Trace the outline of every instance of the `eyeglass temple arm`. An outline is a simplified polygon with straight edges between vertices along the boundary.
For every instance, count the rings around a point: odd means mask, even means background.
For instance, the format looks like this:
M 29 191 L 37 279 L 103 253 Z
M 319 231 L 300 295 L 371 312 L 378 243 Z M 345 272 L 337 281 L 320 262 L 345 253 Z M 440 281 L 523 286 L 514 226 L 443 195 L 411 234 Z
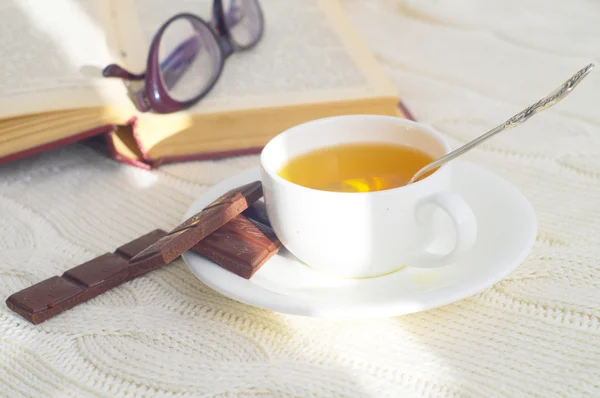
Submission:
M 116 64 L 109 64 L 103 69 L 102 74 L 105 77 L 120 78 L 124 80 L 128 80 L 135 81 L 143 80 L 145 77 L 145 73 L 139 74 L 135 74 L 126 70 L 120 66 Z

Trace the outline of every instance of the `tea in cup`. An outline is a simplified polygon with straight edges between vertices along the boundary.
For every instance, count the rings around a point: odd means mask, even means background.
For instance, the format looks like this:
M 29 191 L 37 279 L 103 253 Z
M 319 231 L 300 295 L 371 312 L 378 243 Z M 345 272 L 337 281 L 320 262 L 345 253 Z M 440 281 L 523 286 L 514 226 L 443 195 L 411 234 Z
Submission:
M 406 266 L 432 268 L 450 264 L 470 249 L 475 242 L 477 231 L 476 219 L 468 203 L 450 190 L 452 175 L 452 163 L 445 164 L 428 176 L 412 184 L 408 184 L 411 177 L 426 164 L 450 151 L 450 147 L 443 137 L 425 125 L 396 117 L 372 115 L 351 115 L 319 119 L 295 126 L 274 137 L 264 148 L 261 154 L 261 177 L 267 213 L 274 231 L 285 247 L 300 260 L 315 270 L 329 275 L 350 278 L 374 277 L 390 273 Z M 446 213 L 453 225 L 456 238 L 454 248 L 444 254 L 429 253 L 426 248 L 440 235 L 434 228 L 434 216 L 440 211 Z

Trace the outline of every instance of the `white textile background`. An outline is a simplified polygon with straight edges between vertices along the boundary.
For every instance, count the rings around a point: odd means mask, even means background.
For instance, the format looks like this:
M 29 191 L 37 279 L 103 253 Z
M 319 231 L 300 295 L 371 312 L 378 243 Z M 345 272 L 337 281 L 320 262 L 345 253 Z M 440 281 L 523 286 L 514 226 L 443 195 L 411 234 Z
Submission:
M 509 277 L 477 295 L 442 308 L 402 317 L 370 321 L 338 322 L 287 316 L 251 308 L 218 295 L 195 279 L 182 261 L 121 286 L 38 326 L 28 324 L 7 309 L 2 301 L 14 292 L 114 248 L 157 227 L 168 229 L 177 225 L 189 205 L 211 185 L 258 162 L 258 156 L 168 165 L 152 172 L 121 165 L 79 143 L 0 167 L 0 396 L 73 397 L 93 396 L 312 397 L 346 396 L 377 397 L 465 396 L 472 397 L 575 397 L 600 395 L 600 48 L 600 3 L 588 0 L 560 1 L 530 0 L 344 0 L 344 5 L 353 23 L 390 74 L 416 118 L 437 128 L 456 146 L 471 139 L 541 98 L 590 61 L 598 66 L 567 99 L 517 129 L 507 131 L 467 155 L 469 160 L 495 171 L 516 185 L 532 201 L 539 223 L 539 236 L 531 254 Z

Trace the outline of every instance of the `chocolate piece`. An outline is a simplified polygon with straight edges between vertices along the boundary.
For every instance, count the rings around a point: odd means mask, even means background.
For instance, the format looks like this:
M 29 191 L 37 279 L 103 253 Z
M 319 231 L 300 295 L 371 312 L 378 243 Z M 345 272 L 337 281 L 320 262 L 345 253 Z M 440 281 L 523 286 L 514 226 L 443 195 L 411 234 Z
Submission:
M 232 220 L 193 246 L 192 250 L 206 257 L 220 266 L 244 278 L 249 279 L 258 271 L 262 265 L 278 252 L 282 245 L 271 228 L 257 221 L 251 220 L 243 215 L 239 215 Z
M 252 204 L 249 208 L 242 213 L 247 217 L 251 219 L 259 222 L 271 228 L 271 225 L 267 213 L 265 203 L 264 201 L 257 201 Z
M 7 306 L 35 325 L 52 317 L 61 312 L 73 307 L 79 303 L 79 296 L 83 290 L 83 288 L 68 280 L 58 276 L 54 276 L 50 278 L 40 282 L 11 295 L 6 301 Z
M 170 232 L 173 233 L 192 227 L 202 228 L 202 225 L 207 223 L 206 221 L 207 217 L 205 213 L 210 214 L 222 214 L 223 218 L 229 219 L 212 230 L 215 230 L 245 210 L 262 196 L 262 185 L 260 181 L 256 181 L 251 183 L 235 188 L 227 192 L 208 205 L 199 213 L 191 217 Z
M 129 259 L 133 257 L 157 241 L 161 238 L 167 235 L 167 232 L 161 229 L 157 229 L 132 241 L 116 249 L 115 253 Z
M 113 253 L 107 253 L 103 255 L 69 270 L 64 273 L 63 277 L 68 278 L 79 284 L 89 289 L 101 285 L 103 288 L 108 285 L 111 287 L 115 286 L 125 280 L 129 276 L 128 268 L 128 264 L 127 260 Z M 109 289 L 101 289 L 103 292 Z
M 255 182 L 230 190 L 194 216 L 187 220 L 161 239 L 135 256 L 130 261 L 130 270 L 132 277 L 152 270 L 169 263 L 191 248 L 197 243 L 219 228 L 226 224 L 256 201 L 262 196 L 262 186 L 259 180 Z
M 165 231 L 155 230 L 122 246 L 116 251 L 120 254 L 107 253 L 71 269 L 65 272 L 62 277 L 55 276 L 24 289 L 10 296 L 6 301 L 8 307 L 34 324 L 38 324 L 56 315 L 111 289 L 129 279 L 130 275 L 129 263 L 125 257 L 135 254 L 156 241 L 162 236 L 166 235 Z

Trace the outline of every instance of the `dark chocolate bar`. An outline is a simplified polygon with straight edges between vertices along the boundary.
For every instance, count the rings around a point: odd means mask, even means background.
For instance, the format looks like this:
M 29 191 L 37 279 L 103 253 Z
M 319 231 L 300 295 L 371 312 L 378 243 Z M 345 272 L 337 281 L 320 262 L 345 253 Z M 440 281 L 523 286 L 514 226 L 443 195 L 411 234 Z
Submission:
M 32 323 L 38 324 L 105 292 L 122 283 L 130 278 L 129 258 L 167 234 L 164 230 L 155 230 L 122 246 L 113 253 L 107 253 L 66 271 L 62 276 L 54 276 L 11 295 L 6 301 L 8 307 Z
M 274 255 L 278 252 L 282 245 L 271 228 L 257 221 L 249 219 L 245 215 L 241 214 L 223 226 L 192 247 L 193 251 L 202 255 L 214 262 L 223 268 L 244 278 L 249 279 Z
M 128 280 L 169 263 L 203 239 L 207 240 L 199 246 L 199 250 L 225 268 L 244 277 L 249 278 L 270 258 L 279 250 L 281 244 L 269 227 L 240 214 L 262 196 L 262 184 L 257 181 L 232 190 L 223 195 L 199 213 L 189 219 L 169 233 L 161 230 L 155 230 L 116 249 L 114 253 L 107 253 L 67 271 L 61 276 L 55 276 L 24 289 L 10 296 L 6 301 L 7 306 L 34 324 L 38 324 L 54 316 L 94 297 Z
M 257 201 L 242 213 L 247 217 L 271 228 L 271 225 L 267 213 L 265 203 L 264 201 Z
M 131 271 L 133 276 L 144 273 L 169 263 L 219 228 L 226 224 L 256 201 L 262 196 L 262 186 L 259 180 L 255 182 L 230 190 L 206 207 L 200 212 L 187 220 L 155 243 L 132 258 L 130 262 Z

